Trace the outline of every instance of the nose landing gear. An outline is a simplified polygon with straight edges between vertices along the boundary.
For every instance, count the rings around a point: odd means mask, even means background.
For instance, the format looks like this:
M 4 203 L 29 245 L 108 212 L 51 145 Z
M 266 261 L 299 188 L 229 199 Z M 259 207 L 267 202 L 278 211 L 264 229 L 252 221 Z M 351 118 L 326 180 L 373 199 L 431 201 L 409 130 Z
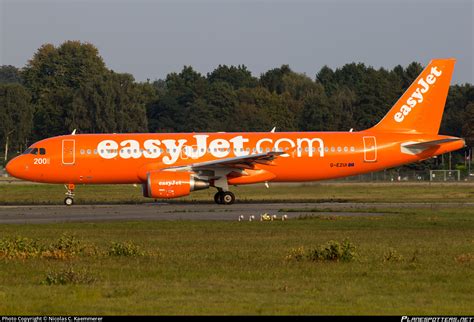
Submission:
M 74 193 L 75 185 L 73 184 L 68 184 L 64 186 L 66 187 L 67 192 L 65 193 L 66 197 L 64 200 L 64 204 L 67 206 L 72 206 L 74 203 Z
M 222 204 L 229 205 L 234 203 L 235 201 L 235 196 L 232 192 L 228 191 L 218 190 L 214 197 L 214 202 L 215 200 L 216 204 Z

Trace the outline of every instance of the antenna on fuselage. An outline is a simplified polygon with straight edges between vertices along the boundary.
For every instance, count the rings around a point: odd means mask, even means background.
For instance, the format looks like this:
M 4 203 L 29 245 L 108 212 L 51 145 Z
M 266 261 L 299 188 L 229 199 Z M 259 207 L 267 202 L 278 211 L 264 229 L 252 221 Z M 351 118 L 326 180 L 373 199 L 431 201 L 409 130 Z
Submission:
M 276 127 L 273 127 L 271 131 L 270 130 L 271 133 L 275 133 Z
M 76 133 L 76 129 L 74 129 L 71 134 L 71 135 L 75 135 Z
M 349 131 L 349 132 L 353 132 L 353 128 L 352 127 Z

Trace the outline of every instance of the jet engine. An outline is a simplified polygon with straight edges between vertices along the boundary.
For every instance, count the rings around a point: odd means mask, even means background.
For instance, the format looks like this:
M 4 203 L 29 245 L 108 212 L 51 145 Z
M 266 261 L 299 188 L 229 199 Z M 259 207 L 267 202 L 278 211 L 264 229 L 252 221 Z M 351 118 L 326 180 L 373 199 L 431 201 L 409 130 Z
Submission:
M 175 198 L 189 195 L 191 191 L 201 190 L 209 188 L 209 182 L 207 181 L 196 178 L 189 172 L 156 171 L 148 173 L 147 178 L 147 182 L 143 184 L 143 196 L 151 198 Z

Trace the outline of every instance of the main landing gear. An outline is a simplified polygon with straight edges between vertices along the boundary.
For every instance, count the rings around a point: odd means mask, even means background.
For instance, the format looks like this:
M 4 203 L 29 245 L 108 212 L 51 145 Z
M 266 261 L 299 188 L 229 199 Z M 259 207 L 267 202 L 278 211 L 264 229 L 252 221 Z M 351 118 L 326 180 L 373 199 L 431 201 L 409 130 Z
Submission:
M 75 185 L 73 184 L 68 184 L 64 186 L 66 187 L 67 192 L 65 193 L 66 197 L 64 200 L 64 204 L 67 206 L 72 206 L 74 203 L 74 193 Z
M 216 204 L 222 204 L 229 205 L 234 203 L 235 201 L 235 196 L 232 192 L 228 191 L 223 192 L 225 191 L 219 189 L 217 193 L 216 193 L 214 197 L 214 202 L 215 200 Z

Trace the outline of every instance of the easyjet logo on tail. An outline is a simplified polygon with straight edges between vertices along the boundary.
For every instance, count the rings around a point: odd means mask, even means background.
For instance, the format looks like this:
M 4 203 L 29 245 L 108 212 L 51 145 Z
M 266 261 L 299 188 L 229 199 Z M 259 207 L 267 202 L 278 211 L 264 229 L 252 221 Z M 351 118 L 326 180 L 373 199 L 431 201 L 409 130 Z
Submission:
M 424 99 L 424 95 L 428 92 L 437 79 L 442 73 L 436 66 L 431 68 L 430 74 L 425 77 L 427 78 L 421 78 L 417 84 L 420 85 L 412 94 L 407 100 L 405 104 L 401 106 L 400 111 L 394 114 L 394 119 L 397 122 L 402 122 L 405 118 L 417 104 L 422 103 Z

